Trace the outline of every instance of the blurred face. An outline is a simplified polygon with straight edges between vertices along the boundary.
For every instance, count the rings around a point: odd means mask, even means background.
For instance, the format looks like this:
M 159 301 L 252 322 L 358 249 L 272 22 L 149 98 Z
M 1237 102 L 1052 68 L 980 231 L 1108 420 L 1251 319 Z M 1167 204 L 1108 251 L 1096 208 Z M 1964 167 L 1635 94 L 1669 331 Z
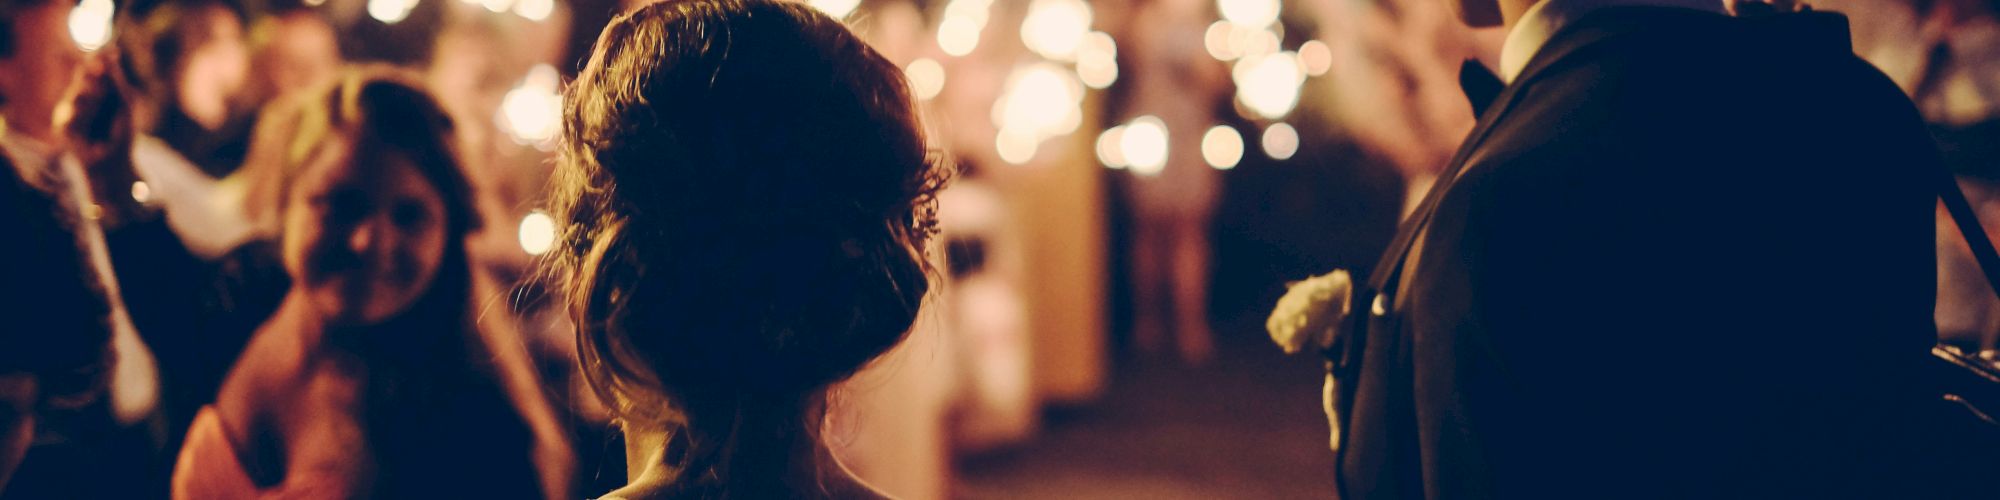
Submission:
M 312 13 L 298 12 L 270 20 L 273 31 L 268 45 L 261 48 L 257 68 L 272 93 L 310 87 L 333 78 L 341 62 L 337 39 L 332 27 Z
M 183 111 L 196 122 L 210 129 L 220 128 L 229 117 L 230 103 L 243 87 L 249 73 L 249 51 L 244 38 L 243 27 L 235 15 L 220 7 L 212 7 L 199 14 L 199 26 L 193 28 L 201 32 L 190 37 L 202 43 L 190 48 L 179 74 L 176 91 Z
M 333 146 L 302 171 L 286 203 L 283 240 L 284 262 L 295 283 L 321 317 L 340 325 L 376 325 L 402 312 L 427 290 L 436 273 L 446 245 L 446 214 L 439 192 L 420 175 L 408 156 L 395 152 Z
M 75 4 L 62 0 L 53 0 L 21 12 L 13 21 L 15 53 L 0 59 L 0 101 L 9 129 L 45 140 L 52 139 L 55 131 L 59 130 L 58 111 L 72 101 L 81 85 L 84 66 L 84 53 L 69 35 L 67 19 Z

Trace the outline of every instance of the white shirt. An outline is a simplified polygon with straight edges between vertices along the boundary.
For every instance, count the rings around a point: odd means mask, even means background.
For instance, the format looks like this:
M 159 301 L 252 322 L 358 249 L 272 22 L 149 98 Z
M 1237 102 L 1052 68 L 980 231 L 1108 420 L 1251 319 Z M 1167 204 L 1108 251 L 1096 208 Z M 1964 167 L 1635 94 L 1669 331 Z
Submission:
M 23 180 L 31 186 L 45 190 L 62 189 L 54 193 L 63 209 L 76 211 L 76 237 L 91 265 L 110 310 L 109 324 L 112 328 L 112 347 L 115 357 L 112 367 L 109 393 L 114 416 L 120 424 L 131 424 L 151 414 L 159 399 L 157 369 L 152 354 L 138 334 L 122 300 L 122 293 L 111 263 L 105 236 L 97 221 L 99 208 L 92 195 L 81 162 L 74 155 L 58 151 L 46 144 L 25 136 L 0 132 L 0 152 L 7 156 Z
M 169 226 L 190 252 L 205 259 L 214 259 L 227 253 L 252 237 L 253 227 L 240 208 L 245 194 L 239 185 L 226 183 L 209 176 L 163 141 L 150 135 L 141 135 L 135 138 L 131 154 L 133 167 L 140 181 L 144 183 L 146 198 L 139 201 L 161 207 Z
M 1608 7 L 1641 6 L 1682 8 L 1719 13 L 1727 13 L 1721 0 L 1544 0 L 1529 8 L 1510 28 L 1502 45 L 1497 76 L 1507 83 L 1512 83 L 1544 45 L 1564 28 L 1594 11 Z

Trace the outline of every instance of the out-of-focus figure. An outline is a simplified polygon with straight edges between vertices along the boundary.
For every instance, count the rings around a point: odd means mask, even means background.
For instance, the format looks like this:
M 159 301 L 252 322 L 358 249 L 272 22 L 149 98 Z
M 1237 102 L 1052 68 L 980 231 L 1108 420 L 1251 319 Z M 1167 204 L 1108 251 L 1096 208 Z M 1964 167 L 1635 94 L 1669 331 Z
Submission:
M 247 90 L 250 102 L 263 103 L 287 92 L 313 88 L 336 77 L 343 60 L 335 29 L 320 12 L 301 4 L 284 4 L 280 3 L 254 22 L 248 38 L 253 63 Z
M 9 327 L 0 332 L 0 495 L 55 494 L 70 486 L 41 481 L 18 488 L 10 482 L 17 468 L 29 461 L 30 474 L 41 474 L 60 462 L 37 468 L 30 449 L 60 444 L 63 421 L 51 429 L 49 418 L 81 405 L 101 393 L 111 331 L 106 326 L 107 306 L 94 281 L 96 276 L 70 225 L 74 218 L 65 216 L 64 194 L 40 188 L 49 173 L 37 157 L 7 149 L 0 162 L 0 232 L 9 235 L 10 243 L 0 247 L 0 317 L 8 317 Z M 69 37 L 65 24 L 71 5 L 59 0 L 0 0 L 0 141 L 62 142 L 57 111 L 75 94 L 83 55 Z
M 173 475 L 176 498 L 230 498 L 267 494 L 333 498 L 386 497 L 568 498 L 570 450 L 518 341 L 475 326 L 477 298 L 486 294 L 473 276 L 463 243 L 479 224 L 458 159 L 451 121 L 420 88 L 386 72 L 356 71 L 333 85 L 278 104 L 261 119 L 250 169 L 259 177 L 250 205 L 280 216 L 283 263 L 294 284 L 275 315 L 259 329 L 210 407 L 196 417 Z
M 238 168 L 245 156 L 256 96 L 246 92 L 250 69 L 241 8 L 224 0 L 199 0 L 192 2 L 135 2 L 119 12 L 111 85 L 101 85 L 85 118 L 109 123 L 85 125 L 113 151 L 90 161 L 92 181 L 101 195 L 111 259 L 124 286 L 121 296 L 139 330 L 158 357 L 165 461 L 171 461 L 186 428 L 201 407 L 213 401 L 222 380 L 254 330 L 274 311 L 288 286 L 271 234 L 257 227 L 259 215 L 244 210 L 248 181 L 217 178 Z
M 1388 160 L 1409 180 L 1405 211 L 1413 207 L 1430 185 L 1472 125 L 1475 118 L 1458 83 L 1457 70 L 1467 59 L 1497 60 L 1498 30 L 1477 31 L 1459 23 L 1442 3 L 1425 0 L 1387 0 L 1379 2 L 1333 0 L 1312 2 L 1322 36 L 1330 50 L 1328 77 L 1312 80 L 1313 84 L 1328 89 L 1329 102 L 1319 109 L 1369 152 Z
M 159 140 L 211 177 L 226 175 L 240 166 L 248 144 L 247 136 L 254 109 L 241 96 L 250 81 L 251 54 L 245 30 L 246 14 L 241 6 L 226 0 L 198 0 L 190 1 L 165 1 L 136 5 L 126 13 L 120 39 L 124 65 L 136 92 L 137 129 Z
M 4 495 L 28 497 L 63 495 L 94 496 L 142 494 L 152 438 L 144 424 L 160 400 L 153 358 L 125 311 L 99 220 L 102 214 L 68 130 L 88 64 L 84 50 L 68 28 L 74 4 L 58 1 L 13 0 L 0 3 L 0 100 L 0 151 L 6 158 L 6 220 L 16 241 L 4 257 L 8 275 L 0 278 L 13 288 L 1 299 L 24 324 L 9 325 L 9 335 L 31 336 L 10 343 L 8 357 L 17 361 L 7 372 L 33 374 L 29 381 L 11 374 L 13 403 L 37 403 L 26 413 L 7 419 L 10 436 L 32 435 L 33 445 L 21 462 L 22 472 L 8 483 Z M 94 366 L 99 359 L 109 361 L 109 396 L 92 404 L 44 405 L 51 395 L 77 391 L 78 383 L 60 379 L 60 370 Z M 117 481 L 93 481 L 89 478 L 106 466 L 131 471 Z M 5 441 L 9 465 L 21 441 Z M 105 372 L 91 373 L 93 387 Z M 89 352 L 79 358 L 75 348 Z
M 556 175 L 554 218 L 563 226 L 554 265 L 579 330 L 579 357 L 593 387 L 610 404 L 626 435 L 629 483 L 608 498 L 878 498 L 884 496 L 843 469 L 822 438 L 831 389 L 904 341 L 930 291 L 933 268 L 923 252 L 936 227 L 933 198 L 948 173 L 931 155 L 902 71 L 829 17 L 801 3 L 770 0 L 674 0 L 645 5 L 612 21 L 565 101 L 564 151 Z
M 125 14 L 119 35 L 122 76 L 135 132 L 131 145 L 132 167 L 143 186 L 134 186 L 133 197 L 150 206 L 158 207 L 185 250 L 207 261 L 221 257 L 252 237 L 250 224 L 240 215 L 241 189 L 216 180 L 240 167 L 247 148 L 254 107 L 243 95 L 250 77 L 250 56 L 239 8 L 222 0 L 200 0 L 139 6 Z
M 1164 136 L 1164 163 L 1152 169 L 1135 168 L 1127 185 L 1133 214 L 1129 263 L 1130 269 L 1134 341 L 1141 350 L 1158 351 L 1170 344 L 1182 359 L 1192 362 L 1206 361 L 1214 349 L 1209 317 L 1210 227 L 1221 189 L 1221 173 L 1205 164 L 1201 151 L 1203 133 L 1217 120 L 1215 112 L 1229 88 L 1225 66 L 1209 58 L 1202 46 L 1203 31 L 1213 19 L 1209 2 L 1201 0 L 1158 0 L 1135 4 L 1130 46 L 1131 87 L 1128 102 L 1137 103 L 1116 119 L 1128 120 L 1145 115 L 1155 116 Z

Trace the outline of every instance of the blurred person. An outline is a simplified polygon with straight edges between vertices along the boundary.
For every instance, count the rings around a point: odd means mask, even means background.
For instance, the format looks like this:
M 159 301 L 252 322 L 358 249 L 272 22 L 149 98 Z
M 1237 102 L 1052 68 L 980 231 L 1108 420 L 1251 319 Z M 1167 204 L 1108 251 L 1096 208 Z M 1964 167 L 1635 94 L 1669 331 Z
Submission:
M 132 186 L 133 197 L 160 211 L 182 250 L 204 261 L 216 260 L 253 238 L 252 227 L 240 212 L 242 186 L 217 180 L 241 165 L 248 147 L 248 132 L 254 121 L 245 93 L 251 65 L 239 7 L 221 0 L 136 4 L 121 15 L 117 36 L 120 52 L 118 76 L 133 131 L 130 147 L 131 166 L 140 184 Z M 314 78 L 313 74 L 293 74 L 290 78 Z
M 1340 495 L 1345 498 L 1561 498 L 1601 496 L 1924 497 L 1916 477 L 1929 463 L 1919 438 L 1926 398 L 1917 386 L 1934 341 L 1933 213 L 1940 162 L 1919 114 L 1895 83 L 1852 53 L 1844 17 L 1821 12 L 1731 18 L 1719 0 L 1461 0 L 1448 3 L 1468 25 L 1507 28 L 1495 75 L 1468 64 L 1462 79 L 1481 119 L 1353 302 L 1354 320 L 1330 351 L 1329 410 L 1335 421 Z
M 1497 30 L 1476 30 L 1458 21 L 1447 6 L 1434 0 L 1392 0 L 1381 2 L 1317 2 L 1314 19 L 1320 22 L 1318 32 L 1330 50 L 1328 77 L 1311 79 L 1308 84 L 1327 90 L 1327 104 L 1316 109 L 1372 154 L 1385 159 L 1409 180 L 1404 213 L 1413 208 L 1471 128 L 1476 117 L 1466 109 L 1464 94 L 1459 85 L 1457 70 L 1468 59 L 1495 60 L 1498 47 Z
M 18 166 L 9 152 L 0 158 L 0 231 L 14 240 L 0 249 L 0 317 L 8 318 L 9 326 L 0 332 L 0 495 L 12 490 L 11 479 L 41 437 L 50 434 L 44 419 L 63 400 L 99 394 L 111 334 L 105 321 L 109 308 L 94 285 L 95 274 L 64 217 L 58 195 L 33 186 L 25 175 L 41 175 L 41 166 Z M 80 67 L 82 54 L 68 38 L 65 21 L 71 4 L 54 0 L 0 0 L 0 135 L 22 134 L 47 140 L 60 140 L 55 115 L 77 83 L 73 79 L 54 77 L 70 75 Z
M 254 22 L 247 39 L 251 63 L 247 92 L 249 102 L 258 103 L 269 101 L 289 91 L 313 88 L 336 77 L 344 61 L 335 28 L 321 13 L 303 4 L 280 2 Z
M 0 496 L 65 493 L 77 494 L 83 485 L 70 484 L 41 487 L 10 488 L 10 477 L 28 456 L 31 448 L 51 432 L 46 423 L 50 413 L 74 408 L 95 399 L 103 390 L 102 374 L 108 359 L 109 331 L 105 326 L 106 308 L 102 295 L 88 284 L 94 277 L 73 236 L 52 214 L 57 209 L 52 198 L 21 181 L 11 161 L 0 155 L 4 170 L 0 172 L 0 232 L 17 239 L 0 250 L 0 314 L 9 319 L 9 327 L 0 332 Z M 0 20 L 0 35 L 14 27 Z
M 822 437 L 830 389 L 904 341 L 930 289 L 932 268 L 923 250 L 935 231 L 934 196 L 948 173 L 930 154 L 901 70 L 832 19 L 801 3 L 766 0 L 671 0 L 644 5 L 617 18 L 603 31 L 593 55 L 565 98 L 563 149 L 552 194 L 555 218 L 562 226 L 550 271 L 562 286 L 578 328 L 579 358 L 593 388 L 607 401 L 625 434 L 629 484 L 606 498 L 881 498 L 883 494 L 856 478 L 833 457 Z
M 202 123 L 230 123 L 222 128 L 248 126 L 240 111 L 238 78 L 230 75 L 249 66 L 230 62 L 241 55 L 238 9 L 230 4 L 206 0 L 193 2 L 137 2 L 124 5 L 118 16 L 115 43 L 98 51 L 114 70 L 92 80 L 73 129 L 85 144 L 78 145 L 97 199 L 110 264 L 122 284 L 118 297 L 158 364 L 163 462 L 177 453 L 181 435 L 201 407 L 212 401 L 224 375 L 254 330 L 274 309 L 288 286 L 269 236 L 258 231 L 242 207 L 246 181 L 221 181 L 194 160 L 195 143 L 219 144 L 225 133 L 209 133 Z M 229 163 L 232 170 L 244 153 L 231 153 Z M 158 482 L 164 490 L 167 478 L 163 472 Z
M 221 177 L 239 168 L 248 147 L 248 137 L 255 115 L 245 96 L 251 82 L 251 53 L 244 27 L 247 17 L 243 7 L 229 0 L 161 0 L 133 4 L 122 16 L 118 34 L 124 72 L 133 88 L 137 128 L 143 135 L 136 147 L 143 151 L 159 149 L 178 154 L 208 177 Z
M 0 50 L 0 120 L 4 120 L 4 131 L 0 131 L 0 150 L 14 165 L 14 176 L 56 201 L 54 217 L 62 221 L 71 239 L 81 246 L 94 276 L 92 286 L 109 294 L 109 322 L 115 332 L 114 343 L 119 354 L 112 391 L 113 410 L 119 422 L 129 424 L 141 420 L 151 411 L 157 397 L 151 355 L 140 339 L 116 296 L 119 290 L 95 213 L 98 208 L 66 130 L 84 75 L 84 53 L 70 35 L 67 21 L 73 5 L 64 2 L 10 1 L 15 12 L 8 21 L 10 42 Z
M 68 129 L 89 63 L 83 50 L 72 37 L 68 22 L 75 4 L 61 1 L 0 0 L 0 155 L 6 162 L 0 196 L 5 199 L 4 229 L 14 240 L 1 255 L 6 294 L 0 297 L 8 322 L 4 369 L 10 410 L 4 420 L 7 438 L 0 440 L 0 462 L 9 472 L 19 467 L 0 494 L 7 497 L 148 495 L 153 438 L 148 422 L 159 400 L 153 357 L 126 314 L 98 220 L 101 213 Z M 105 398 L 75 397 L 68 394 L 92 395 L 108 392 Z M 119 471 L 105 476 L 104 467 Z
M 252 203 L 268 203 L 282 225 L 281 252 L 293 285 L 276 312 L 257 332 L 222 386 L 215 403 L 196 416 L 172 479 L 175 498 L 239 498 L 272 495 L 318 498 L 383 497 L 568 498 L 571 452 L 518 340 L 475 316 L 475 307 L 493 286 L 475 279 L 464 243 L 480 227 L 459 162 L 452 122 L 421 88 L 387 71 L 364 70 L 278 104 L 260 122 L 252 171 L 260 176 Z
M 1207 165 L 1201 153 L 1201 134 L 1216 121 L 1212 104 L 1224 100 L 1229 88 L 1225 67 L 1213 60 L 1202 47 L 1203 31 L 1213 19 L 1208 2 L 1196 0 L 1160 0 L 1143 4 L 1130 27 L 1134 36 L 1130 103 L 1167 105 L 1134 108 L 1128 115 L 1156 115 L 1169 133 L 1165 165 L 1155 172 L 1137 173 L 1127 183 L 1133 213 L 1130 267 L 1134 339 L 1141 350 L 1157 352 L 1168 344 L 1186 362 L 1206 362 L 1212 355 L 1214 341 L 1208 312 L 1210 280 L 1210 231 L 1221 187 L 1221 173 Z

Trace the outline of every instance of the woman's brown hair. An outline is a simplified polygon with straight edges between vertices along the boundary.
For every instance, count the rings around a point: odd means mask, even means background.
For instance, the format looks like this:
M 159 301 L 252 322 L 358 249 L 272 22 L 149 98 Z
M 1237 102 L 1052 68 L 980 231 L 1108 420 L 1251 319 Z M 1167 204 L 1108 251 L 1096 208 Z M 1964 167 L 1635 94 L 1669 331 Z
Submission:
M 579 356 L 589 382 L 624 424 L 670 430 L 673 438 L 669 460 L 688 487 L 740 492 L 758 477 L 800 468 L 775 456 L 745 456 L 746 450 L 782 442 L 816 443 L 828 387 L 850 376 L 905 338 L 930 287 L 932 269 L 922 249 L 935 231 L 933 196 L 948 178 L 948 168 L 931 156 L 901 71 L 836 21 L 800 3 L 771 0 L 670 0 L 641 7 L 611 21 L 565 99 L 563 145 L 551 202 L 562 229 L 550 270 L 562 284 L 579 332 Z

